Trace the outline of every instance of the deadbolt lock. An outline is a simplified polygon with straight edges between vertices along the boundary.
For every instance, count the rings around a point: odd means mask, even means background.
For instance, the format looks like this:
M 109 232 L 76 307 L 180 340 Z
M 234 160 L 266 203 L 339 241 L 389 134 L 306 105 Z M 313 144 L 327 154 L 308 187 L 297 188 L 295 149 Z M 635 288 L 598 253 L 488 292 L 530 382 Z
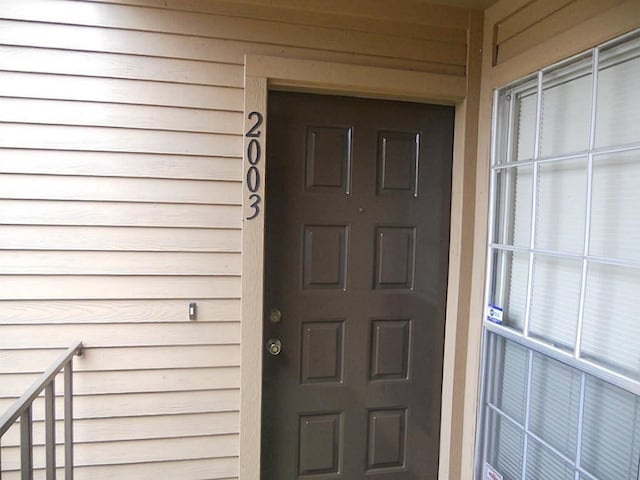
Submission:
M 271 308 L 269 318 L 272 323 L 278 323 L 280 322 L 282 318 L 282 314 L 280 310 L 276 308 Z
M 271 355 L 276 356 L 280 354 L 282 350 L 282 344 L 280 340 L 278 339 L 269 339 L 267 342 L 267 350 Z

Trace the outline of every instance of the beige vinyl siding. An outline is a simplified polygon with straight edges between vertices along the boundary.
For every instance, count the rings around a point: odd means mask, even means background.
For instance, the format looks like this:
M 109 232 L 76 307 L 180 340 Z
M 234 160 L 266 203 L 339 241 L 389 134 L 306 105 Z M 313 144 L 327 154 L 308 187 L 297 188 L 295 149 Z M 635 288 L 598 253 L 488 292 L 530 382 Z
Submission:
M 158 462 L 140 462 L 123 464 L 109 463 L 87 467 L 80 464 L 75 470 L 75 478 L 103 478 L 149 480 L 183 478 L 197 478 L 221 480 L 235 480 L 238 476 L 230 476 L 236 469 L 237 458 L 232 457 L 213 458 L 172 460 L 166 460 Z M 19 472 L 12 471 L 4 475 L 2 479 L 15 480 L 20 480 Z M 34 480 L 45 480 L 44 470 L 35 470 Z M 149 449 L 149 444 L 137 444 L 129 447 Z M 63 469 L 57 468 L 57 478 L 64 478 Z
M 469 11 L 432 5 L 416 0 L 293 1 L 145 0 L 3 0 L 0 7 L 0 411 L 6 409 L 28 384 L 73 340 L 80 339 L 87 346 L 83 357 L 75 359 L 76 475 L 77 479 L 126 478 L 234 479 L 238 476 L 241 290 L 242 163 L 245 54 L 260 54 L 465 76 Z M 15 426 L 2 441 L 3 479 L 18 478 L 18 434 Z M 36 478 L 43 478 L 43 400 L 37 399 L 34 414 Z M 198 320 L 188 320 L 188 303 L 198 303 Z M 57 415 L 62 416 L 62 396 L 56 400 Z
M 201 229 L 185 228 L 177 229 L 157 227 L 152 228 L 136 227 L 120 227 L 116 229 L 98 226 L 23 226 L 3 226 L 3 233 L 0 237 L 0 248 L 5 249 L 49 250 L 130 251 L 139 251 L 143 248 L 148 252 L 154 251 L 169 252 L 240 252 L 240 231 L 225 229 Z
M 176 275 L 205 275 L 213 273 L 217 275 L 237 275 L 240 270 L 240 255 L 231 253 L 152 252 L 89 252 L 50 251 L 44 252 L 7 251 L 0 251 L 0 264 L 4 265 L 7 273 L 18 274 L 54 274 L 113 275 L 121 274 L 132 275 L 140 274 L 155 275 L 171 274 Z
M 134 153 L 92 152 L 21 150 L 6 148 L 0 150 L 0 162 L 3 166 L 3 173 L 46 174 L 111 177 L 154 178 L 197 180 L 239 181 L 241 176 L 236 159 L 223 157 L 206 157 Z M 20 164 L 14 160 L 16 156 L 20 156 Z
M 161 302 L 142 302 L 135 300 L 94 300 L 82 301 L 78 300 L 58 301 L 2 301 L 3 325 L 23 325 L 54 324 L 59 323 L 67 325 L 100 323 L 104 324 L 167 323 L 176 323 L 184 320 L 184 300 L 167 299 Z M 210 299 L 198 301 L 198 321 L 215 323 L 240 321 L 240 301 L 236 299 Z
M 75 439 L 81 443 L 101 441 L 111 441 L 115 438 L 124 441 L 135 439 L 141 436 L 148 439 L 152 439 L 164 436 L 164 431 L 168 428 L 180 436 L 197 437 L 209 435 L 223 435 L 237 432 L 238 412 L 216 412 L 214 413 L 206 413 L 175 415 L 170 417 L 150 416 L 131 418 L 114 418 L 109 423 L 101 422 L 97 420 L 78 420 L 75 424 Z M 19 429 L 14 427 L 6 434 L 4 442 L 7 447 L 14 447 L 19 446 Z M 43 434 L 44 422 L 38 420 L 34 425 L 34 435 L 38 438 L 44 438 Z M 64 438 L 63 422 L 59 420 L 56 424 L 56 437 Z
M 107 365 L 114 370 L 129 370 L 134 367 L 129 360 L 132 355 L 136 355 L 135 369 L 201 368 L 214 367 L 222 367 L 237 365 L 240 353 L 237 343 L 226 344 L 220 344 L 213 350 L 207 345 L 202 346 L 192 345 L 151 346 L 146 348 L 132 347 L 94 347 L 77 366 L 76 372 L 86 372 L 101 371 Z M 56 353 L 63 353 L 58 349 L 46 349 L 13 352 L 10 360 L 0 355 L 0 370 L 3 374 L 34 373 L 40 372 L 43 365 L 46 366 Z
M 494 65 L 500 64 L 524 52 L 548 39 L 565 31 L 568 26 L 575 26 L 613 8 L 624 4 L 625 0 L 516 0 L 523 5 L 516 9 L 495 23 L 494 60 Z
M 165 392 L 160 396 L 155 392 L 143 393 L 113 394 L 82 396 L 77 396 L 74 400 L 74 410 L 77 420 L 88 419 L 96 420 L 94 428 L 98 425 L 110 425 L 113 418 L 125 418 L 134 423 L 138 417 L 148 416 L 150 411 L 162 420 L 169 420 L 169 416 L 188 414 L 194 414 L 237 411 L 237 404 L 239 404 L 239 393 L 237 389 L 220 389 L 191 392 L 188 396 L 183 392 Z M 34 421 L 43 421 L 43 399 L 37 399 L 34 405 Z M 56 417 L 62 417 L 62 401 L 56 401 Z M 11 399 L 0 399 L 0 407 L 7 409 L 11 403 Z M 100 419 L 110 419 L 104 422 Z
M 5 18 L 67 25 L 43 26 L 59 29 L 56 35 L 40 41 L 19 35 L 4 34 L 4 44 L 53 48 L 57 50 L 83 50 L 81 56 L 89 61 L 87 65 L 74 65 L 63 51 L 50 52 L 44 66 L 34 65 L 32 58 L 39 53 L 30 48 L 13 61 L 44 72 L 90 71 L 120 78 L 148 78 L 153 74 L 169 81 L 242 87 L 242 66 L 245 53 L 274 54 L 305 58 L 448 73 L 464 73 L 468 13 L 464 10 L 429 6 L 415 0 L 405 0 L 401 3 L 382 0 L 358 2 L 362 8 L 346 8 L 339 2 L 317 2 L 301 14 L 304 3 L 289 1 L 287 7 L 275 6 L 269 2 L 230 2 L 198 0 L 183 0 L 172 2 L 168 9 L 163 2 L 126 1 L 114 2 L 71 2 L 67 0 L 13 0 L 7 8 Z M 143 56 L 135 67 L 123 68 L 124 56 L 121 52 Z M 174 65 L 170 72 L 161 70 L 168 62 Z M 347 14 L 325 13 L 332 8 Z M 366 15 L 375 15 L 376 21 L 367 20 Z M 207 73 L 214 75 L 203 80 Z

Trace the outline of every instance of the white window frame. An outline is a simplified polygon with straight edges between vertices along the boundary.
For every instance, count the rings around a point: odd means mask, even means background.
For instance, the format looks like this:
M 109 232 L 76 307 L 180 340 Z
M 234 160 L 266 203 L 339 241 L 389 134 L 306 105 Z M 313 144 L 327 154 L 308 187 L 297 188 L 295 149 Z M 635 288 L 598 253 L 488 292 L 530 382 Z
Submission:
M 584 314 L 587 271 L 589 263 L 627 267 L 640 269 L 640 262 L 631 260 L 597 257 L 589 254 L 593 175 L 593 158 L 598 155 L 640 150 L 640 142 L 601 148 L 595 148 L 595 122 L 597 114 L 597 105 L 599 58 L 600 51 L 633 38 L 640 39 L 640 30 L 636 30 L 567 59 L 541 69 L 535 74 L 494 91 L 492 110 L 492 123 L 488 231 L 484 306 L 490 305 L 495 267 L 494 255 L 498 252 L 515 252 L 525 254 L 529 257 L 526 299 L 526 310 L 522 332 L 488 320 L 485 311 L 483 317 L 482 351 L 477 439 L 476 466 L 475 470 L 477 478 L 483 478 L 485 464 L 484 453 L 487 440 L 486 411 L 494 410 L 507 420 L 524 430 L 524 460 L 526 456 L 528 439 L 532 438 L 552 451 L 568 463 L 576 466 L 576 475 L 593 480 L 597 478 L 579 467 L 582 422 L 587 378 L 591 376 L 640 396 L 640 381 L 601 364 L 581 356 L 581 345 Z M 587 158 L 587 193 L 583 253 L 579 254 L 563 253 L 535 248 L 537 182 L 539 165 L 574 158 Z M 592 56 L 592 85 L 588 150 L 546 157 L 540 156 L 540 139 L 541 111 L 544 74 Z M 534 254 L 581 260 L 582 264 L 579 311 L 574 351 L 570 353 L 544 341 L 529 336 L 529 327 Z M 580 371 L 580 395 L 578 435 L 575 459 L 568 458 L 528 429 L 528 415 L 530 400 L 533 357 L 537 353 L 559 361 Z M 487 368 L 494 363 L 490 357 L 493 345 L 490 333 L 524 346 L 528 350 L 527 362 L 528 368 L 524 425 L 493 406 L 486 406 L 486 392 L 491 390 L 492 375 Z M 498 172 L 529 165 L 533 170 L 532 206 L 529 245 L 524 247 L 500 243 L 496 236 L 498 221 L 498 193 L 496 185 Z M 513 108 L 514 102 L 510 102 L 510 112 L 503 114 L 501 96 L 518 92 L 518 87 L 524 89 L 535 78 L 537 98 L 534 145 L 534 156 L 532 160 L 499 162 L 511 148 L 511 129 L 513 125 Z M 506 130 L 508 142 L 503 142 L 501 136 Z M 509 122 L 505 130 L 503 123 L 505 119 Z M 508 204 L 503 211 L 509 212 Z M 504 283 L 498 287 L 504 289 Z

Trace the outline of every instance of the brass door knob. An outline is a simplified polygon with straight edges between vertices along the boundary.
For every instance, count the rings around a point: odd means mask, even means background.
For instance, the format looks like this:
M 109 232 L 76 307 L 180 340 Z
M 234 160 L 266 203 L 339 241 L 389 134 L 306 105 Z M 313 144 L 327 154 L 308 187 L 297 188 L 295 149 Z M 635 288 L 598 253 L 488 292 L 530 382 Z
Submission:
M 282 344 L 280 340 L 278 339 L 269 339 L 267 342 L 267 350 L 271 355 L 276 356 L 280 354 L 282 350 Z

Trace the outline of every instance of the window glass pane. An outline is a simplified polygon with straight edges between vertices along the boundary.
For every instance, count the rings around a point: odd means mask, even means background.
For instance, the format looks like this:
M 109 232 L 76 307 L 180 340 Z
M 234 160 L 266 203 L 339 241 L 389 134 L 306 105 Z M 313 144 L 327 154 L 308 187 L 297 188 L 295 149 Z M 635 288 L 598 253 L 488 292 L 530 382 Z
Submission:
M 518 422 L 524 424 L 524 417 L 528 368 L 528 350 L 512 342 L 508 342 L 499 336 L 493 335 L 491 337 L 494 342 L 493 353 L 493 372 L 494 378 L 492 391 L 488 393 L 489 402 Z
M 530 240 L 533 186 L 533 167 L 528 166 L 513 168 L 506 168 L 498 171 L 496 175 L 497 203 L 495 211 L 497 230 L 495 240 L 499 243 L 526 247 L 530 247 Z
M 591 57 L 577 63 L 573 63 L 569 66 L 543 74 L 543 89 L 540 131 L 540 155 L 544 157 L 587 150 L 589 142 L 590 120 L 592 89 L 592 70 Z
M 581 345 L 582 356 L 615 369 L 632 377 L 640 379 L 640 269 L 635 268 L 596 264 L 590 264 L 587 273 L 585 300 L 583 333 Z
M 630 143 L 640 141 L 638 130 L 640 123 L 640 90 L 639 86 L 640 72 L 640 40 L 636 39 L 635 42 L 627 43 L 602 51 L 600 55 L 600 65 L 598 81 L 595 146 L 600 147 Z
M 532 159 L 534 155 L 535 132 L 537 100 L 538 96 L 536 92 L 530 89 L 527 92 L 515 94 L 513 97 L 515 111 L 514 114 L 515 122 L 513 132 L 513 147 L 514 151 L 513 158 L 518 161 Z
M 581 467 L 596 477 L 603 479 L 630 480 L 637 480 L 640 451 L 640 399 L 632 394 L 593 378 L 589 378 L 587 382 L 585 399 L 582 444 Z
M 488 463 L 503 475 L 503 480 L 521 480 L 522 476 L 522 463 L 524 435 L 522 430 L 509 421 L 502 417 L 494 411 L 490 411 L 488 418 L 489 423 L 488 425 L 489 433 L 487 459 Z
M 529 262 L 529 254 L 525 253 L 496 250 L 494 254 L 494 278 L 493 287 L 490 299 L 490 303 L 503 309 L 503 324 L 519 331 L 523 331 L 526 303 L 526 298 Z
M 536 234 L 535 246 L 540 249 L 583 254 L 584 246 L 587 179 L 587 163 L 586 158 L 572 160 L 546 163 L 539 166 L 539 173 L 537 203 Z
M 539 354 L 535 354 L 532 372 L 529 429 L 560 452 L 570 458 L 575 458 L 577 439 L 579 406 L 581 382 L 580 374 L 574 369 Z
M 596 156 L 593 163 L 593 175 L 590 254 L 596 256 L 640 261 L 640 150 L 635 150 L 630 152 Z M 640 130 L 637 137 L 640 139 Z M 636 125 L 639 130 L 640 125 Z
M 487 407 L 486 442 L 486 461 L 506 478 L 521 479 L 523 466 L 524 436 L 528 437 L 525 478 L 535 480 L 544 478 L 557 479 L 573 479 L 575 474 L 575 462 L 580 457 L 580 467 L 588 473 L 579 478 L 637 480 L 640 455 L 640 397 L 588 375 L 583 385 L 581 371 L 533 351 L 529 403 L 526 399 L 529 349 L 493 334 L 488 336 L 491 347 L 491 369 L 497 381 L 488 394 L 488 402 L 502 410 L 505 416 Z M 529 410 L 528 430 L 523 429 L 527 406 Z M 584 399 L 582 412 L 579 404 L 583 395 Z M 581 448 L 579 456 L 577 450 L 578 444 Z
M 529 330 L 531 335 L 538 337 L 560 348 L 573 351 L 574 347 L 579 305 L 580 290 L 582 267 L 582 262 L 577 260 L 539 255 L 534 256 L 533 271 L 530 326 Z
M 568 464 L 554 453 L 542 445 L 538 444 L 535 440 L 530 440 L 528 444 L 527 457 L 527 465 L 525 479 L 530 480 L 552 479 L 555 480 L 574 480 L 575 476 L 573 467 Z

